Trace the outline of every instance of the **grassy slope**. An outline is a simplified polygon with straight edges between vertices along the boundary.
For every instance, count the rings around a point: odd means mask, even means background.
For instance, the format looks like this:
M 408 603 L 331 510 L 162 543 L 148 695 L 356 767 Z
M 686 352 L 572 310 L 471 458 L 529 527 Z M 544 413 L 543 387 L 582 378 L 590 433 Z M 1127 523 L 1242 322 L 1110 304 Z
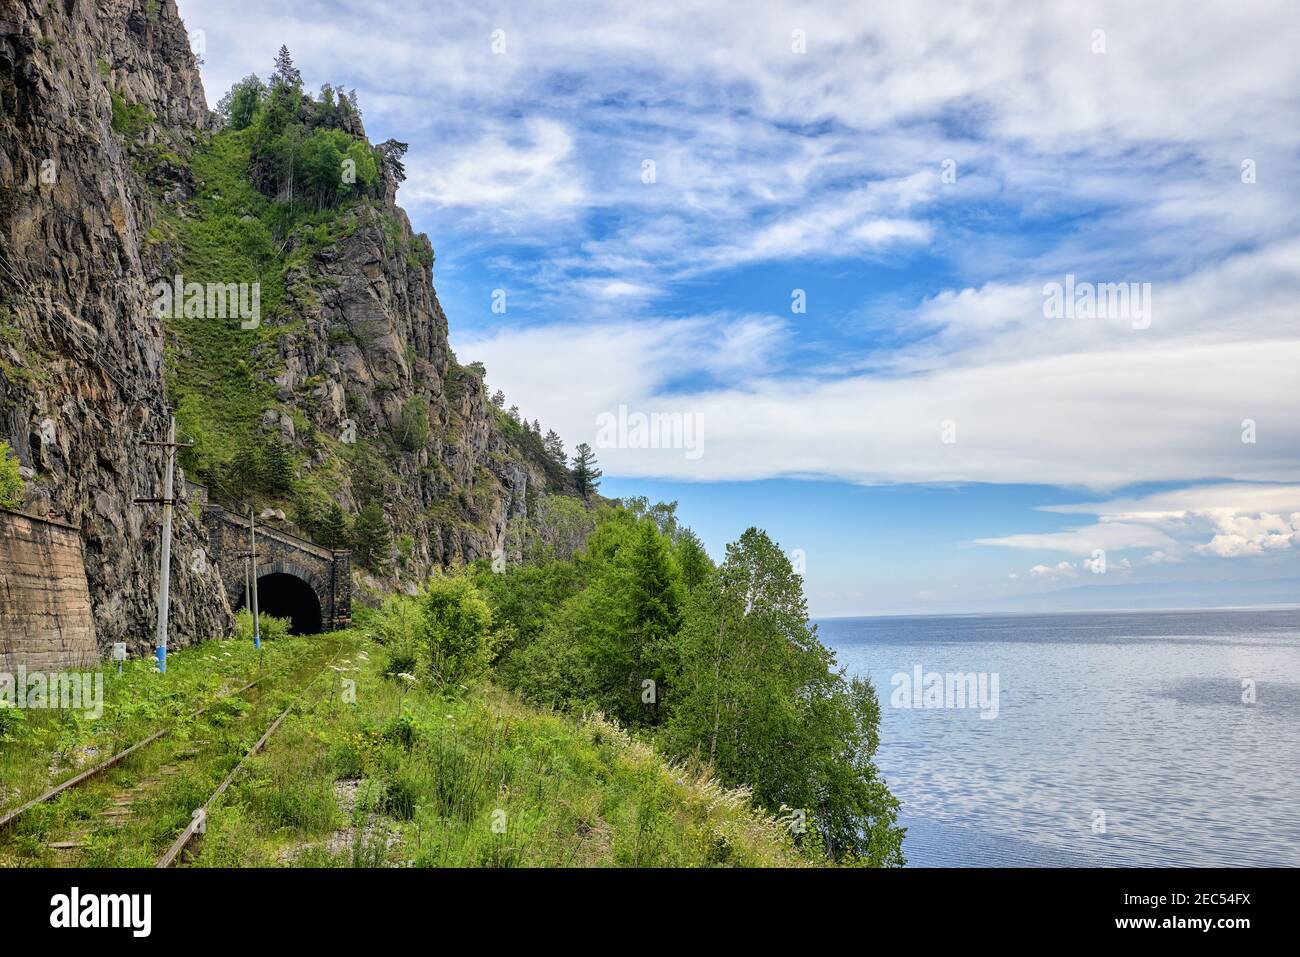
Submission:
M 152 672 L 150 661 L 131 662 L 121 678 L 107 665 L 105 713 L 97 722 L 58 711 L 28 712 L 0 745 L 0 780 L 5 781 L 4 810 L 168 723 L 175 733 L 96 781 L 24 816 L 0 854 L 0 864 L 148 866 L 313 670 L 319 654 L 339 649 L 346 656 L 312 688 L 264 753 L 253 760 L 211 816 L 197 863 L 215 866 L 788 866 L 804 864 L 782 824 L 755 810 L 742 792 L 722 790 L 703 770 L 671 767 L 648 746 L 596 716 L 584 720 L 532 710 L 490 684 L 449 696 L 382 675 L 385 651 L 358 631 L 266 642 L 264 660 L 245 641 L 221 640 L 171 654 L 166 679 Z M 226 688 L 238 688 L 261 670 L 284 675 L 292 664 L 299 673 L 262 694 L 226 701 L 198 721 L 179 720 Z M 106 827 L 100 816 L 126 793 L 136 795 L 130 819 L 119 827 Z M 46 843 L 84 835 L 88 847 L 69 858 L 47 850 Z M 176 762 L 172 745 L 201 744 L 195 757 Z M 355 682 L 355 702 L 345 701 L 344 680 Z M 159 771 L 170 764 L 181 769 L 170 776 Z
M 346 646 L 347 637 L 331 635 L 280 652 L 280 670 L 244 694 L 223 699 L 202 714 L 159 723 L 173 728 L 171 735 L 132 754 L 128 759 L 50 802 L 32 808 L 18 820 L 0 847 L 0 865 L 30 866 L 151 867 L 189 821 L 193 810 L 201 805 L 278 714 L 296 697 L 299 688 L 319 672 L 324 662 Z M 155 675 L 153 684 L 165 689 L 167 680 Z M 57 843 L 80 845 L 55 849 Z
M 531 710 L 502 690 L 487 685 L 453 697 L 382 675 L 383 648 L 368 643 L 337 677 L 356 682 L 355 703 L 345 703 L 341 685 L 324 694 L 282 731 L 211 816 L 198 863 L 213 866 L 792 866 L 806 863 L 791 845 L 784 825 L 753 809 L 743 793 L 723 790 L 702 770 L 669 767 L 653 750 L 597 716 L 583 720 Z
M 261 656 L 249 644 L 232 640 L 209 642 L 170 654 L 166 680 L 155 674 L 153 657 L 126 662 L 121 677 L 111 661 L 83 671 L 103 673 L 104 713 L 97 719 L 87 717 L 84 711 L 20 710 L 0 721 L 0 812 L 11 810 L 39 793 L 106 758 L 165 725 L 173 725 L 182 737 L 188 732 L 183 716 L 212 702 L 222 690 L 234 690 L 265 673 L 275 674 L 307 647 L 309 639 L 293 638 L 265 644 Z

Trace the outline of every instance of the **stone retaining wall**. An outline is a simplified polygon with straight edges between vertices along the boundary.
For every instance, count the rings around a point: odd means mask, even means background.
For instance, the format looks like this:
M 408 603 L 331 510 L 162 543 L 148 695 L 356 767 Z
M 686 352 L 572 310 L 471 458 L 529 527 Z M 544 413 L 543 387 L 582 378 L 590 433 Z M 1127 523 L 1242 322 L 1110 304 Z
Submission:
M 81 533 L 71 526 L 0 509 L 0 671 L 14 673 L 20 664 L 30 671 L 52 671 L 83 666 L 98 661 L 98 648 L 85 570 Z

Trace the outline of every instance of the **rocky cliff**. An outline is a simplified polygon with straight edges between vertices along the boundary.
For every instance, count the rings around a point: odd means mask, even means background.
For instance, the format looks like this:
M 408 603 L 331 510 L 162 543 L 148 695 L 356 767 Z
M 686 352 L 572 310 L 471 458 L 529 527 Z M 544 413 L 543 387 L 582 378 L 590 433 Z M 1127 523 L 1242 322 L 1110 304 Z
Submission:
M 190 145 L 209 124 L 208 109 L 185 31 L 171 0 L 69 0 L 59 3 L 7 0 L 0 12 L 0 438 L 10 442 L 28 477 L 26 512 L 57 517 L 80 528 L 100 645 L 126 640 L 140 651 L 151 644 L 159 561 L 158 507 L 133 505 L 135 499 L 161 495 L 161 454 L 140 442 L 165 438 L 167 400 L 159 388 L 164 364 L 164 328 L 148 307 L 149 278 L 157 271 L 142 240 L 153 220 L 151 192 L 132 167 L 126 146 L 113 128 L 113 96 L 145 105 L 158 120 L 147 133 L 151 141 Z M 219 633 L 228 627 L 230 612 L 214 572 L 195 559 L 205 544 L 199 523 L 181 508 L 176 527 L 172 622 L 179 637 Z
M 250 134 L 224 130 L 208 109 L 187 37 L 172 0 L 25 1 L 0 13 L 0 437 L 10 442 L 28 477 L 26 511 L 53 514 L 81 528 L 101 645 L 126 639 L 138 651 L 150 646 L 158 563 L 157 506 L 134 502 L 161 494 L 161 452 L 141 442 L 161 439 L 173 408 L 193 449 L 182 454 L 190 478 L 209 483 L 213 497 L 275 508 L 309 526 L 337 503 L 347 517 L 377 506 L 392 537 L 365 584 L 409 587 L 434 567 L 513 550 L 510 535 L 543 495 L 569 492 L 569 474 L 544 451 L 540 437 L 488 401 L 480 368 L 459 366 L 448 345 L 447 322 L 432 285 L 433 248 L 393 202 L 398 179 L 385 167 L 369 195 L 304 214 L 292 193 L 266 196 Z M 188 509 L 180 508 L 172 573 L 172 627 L 176 644 L 228 631 L 231 615 L 216 570 L 204 560 L 202 530 Z M 202 284 L 260 283 L 263 307 L 256 323 L 158 309 L 156 283 L 178 277 Z M 356 111 L 329 123 L 372 150 Z M 248 463 L 272 461 L 272 478 Z M 304 118 L 322 113 L 306 98 Z

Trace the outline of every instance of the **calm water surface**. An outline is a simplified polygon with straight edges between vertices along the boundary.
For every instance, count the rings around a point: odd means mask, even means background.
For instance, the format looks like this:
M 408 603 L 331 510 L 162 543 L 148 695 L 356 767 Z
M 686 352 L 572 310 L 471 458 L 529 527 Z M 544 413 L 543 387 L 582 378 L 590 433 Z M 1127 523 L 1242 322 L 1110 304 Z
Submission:
M 819 634 L 850 674 L 871 676 L 882 703 L 882 742 L 876 759 L 903 808 L 908 862 L 915 866 L 1078 865 L 1157 866 L 1300 865 L 1300 609 L 1019 616 L 970 616 L 840 619 L 819 621 Z M 998 717 L 982 720 L 978 709 L 891 707 L 892 675 L 912 672 L 918 663 L 927 672 L 998 673 Z M 1243 679 L 1254 681 L 1255 703 L 1243 703 Z

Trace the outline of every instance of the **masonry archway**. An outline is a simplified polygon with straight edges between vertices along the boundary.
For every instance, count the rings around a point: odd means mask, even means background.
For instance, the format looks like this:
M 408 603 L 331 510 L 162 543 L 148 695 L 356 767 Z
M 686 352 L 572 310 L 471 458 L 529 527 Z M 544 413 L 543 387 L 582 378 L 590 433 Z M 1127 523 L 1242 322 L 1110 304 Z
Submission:
M 351 588 L 350 555 L 348 551 L 325 548 L 282 528 L 258 525 L 256 535 L 258 557 L 259 607 L 263 612 L 289 618 L 296 633 L 313 633 L 347 627 L 351 624 Z M 220 570 L 231 607 L 238 609 L 248 605 L 245 597 L 247 558 L 252 530 L 247 515 L 239 515 L 218 505 L 206 504 L 203 511 L 204 524 L 208 532 L 208 558 Z M 301 590 L 304 583 L 314 594 L 314 602 Z
M 321 587 L 304 568 L 288 563 L 275 563 L 258 569 L 258 605 L 260 614 L 289 619 L 291 633 L 297 635 L 317 634 L 323 630 L 323 612 L 320 597 Z M 244 605 L 241 595 L 240 606 Z

